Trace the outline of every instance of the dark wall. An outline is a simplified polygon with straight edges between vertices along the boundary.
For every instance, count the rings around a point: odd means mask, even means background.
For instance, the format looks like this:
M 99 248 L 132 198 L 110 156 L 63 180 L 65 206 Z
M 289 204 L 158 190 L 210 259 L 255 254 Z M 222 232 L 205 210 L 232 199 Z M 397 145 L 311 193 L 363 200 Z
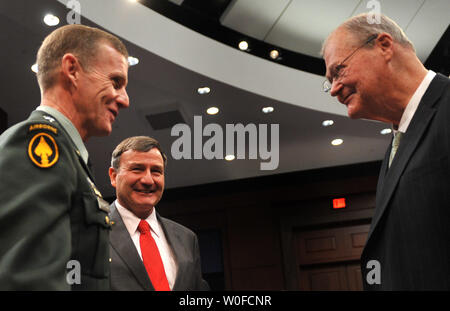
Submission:
M 190 187 L 167 190 L 158 206 L 158 212 L 162 215 L 183 224 L 198 233 L 202 252 L 203 268 L 207 270 L 206 276 L 214 289 L 243 290 L 295 290 L 299 288 L 298 260 L 295 249 L 295 234 L 299 231 L 352 226 L 370 223 L 375 203 L 375 190 L 381 161 L 362 164 L 322 169 Z M 347 208 L 339 210 L 332 209 L 332 199 L 338 197 L 347 197 Z M 214 234 L 215 238 L 208 239 L 208 232 Z M 221 243 L 219 248 L 211 243 Z M 224 271 L 218 271 L 220 264 Z M 220 255 L 222 260 L 217 260 Z
M 3 111 L 0 107 L 0 134 L 4 132 L 7 128 L 7 115 L 5 111 Z

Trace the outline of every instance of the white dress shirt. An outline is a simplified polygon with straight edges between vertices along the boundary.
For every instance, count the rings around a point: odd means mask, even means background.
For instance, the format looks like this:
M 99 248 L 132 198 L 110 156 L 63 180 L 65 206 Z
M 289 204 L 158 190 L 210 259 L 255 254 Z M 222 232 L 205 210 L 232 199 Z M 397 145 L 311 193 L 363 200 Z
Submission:
M 153 210 L 146 220 L 150 224 L 151 234 L 155 241 L 161 256 L 170 289 L 172 289 L 176 278 L 177 270 L 177 264 L 173 253 L 162 228 L 157 219 L 155 209 L 154 207 Z M 129 210 L 125 208 L 116 199 L 115 204 L 119 213 L 136 248 L 142 261 L 142 256 L 140 246 L 140 233 L 138 230 L 138 226 L 141 220 Z
M 411 98 L 405 109 L 403 113 L 397 130 L 394 129 L 394 134 L 398 131 L 405 133 L 415 113 L 422 98 L 424 94 L 428 88 L 431 82 L 436 75 L 437 74 L 430 69 L 427 74 Z

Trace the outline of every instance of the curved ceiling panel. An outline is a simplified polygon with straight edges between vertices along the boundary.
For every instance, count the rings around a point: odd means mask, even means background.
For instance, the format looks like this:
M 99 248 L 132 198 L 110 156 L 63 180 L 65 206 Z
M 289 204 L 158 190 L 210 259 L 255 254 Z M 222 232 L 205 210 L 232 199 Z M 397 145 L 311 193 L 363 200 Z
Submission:
M 321 85 L 324 77 L 294 69 L 271 62 L 232 48 L 193 31 L 155 12 L 140 4 L 124 0 L 98 0 L 94 1 L 78 0 L 81 5 L 81 14 L 92 21 L 114 33 L 141 47 L 178 65 L 222 82 L 244 90 L 283 102 L 319 111 L 342 115 L 346 115 L 346 110 L 344 106 L 336 104 L 336 101 L 321 91 Z M 69 0 L 57 0 L 66 5 Z M 108 14 L 104 14 L 107 7 Z

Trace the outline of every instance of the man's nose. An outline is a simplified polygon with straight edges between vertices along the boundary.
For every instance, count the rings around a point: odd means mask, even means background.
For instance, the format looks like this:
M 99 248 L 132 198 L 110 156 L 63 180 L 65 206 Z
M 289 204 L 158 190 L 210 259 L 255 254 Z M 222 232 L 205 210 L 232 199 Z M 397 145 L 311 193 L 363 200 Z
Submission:
M 119 96 L 117 96 L 116 100 L 118 104 L 119 108 L 119 109 L 124 108 L 128 108 L 130 104 L 129 103 L 129 98 L 125 88 L 124 88 L 119 91 Z
M 153 185 L 154 183 L 154 181 L 150 170 L 146 170 L 144 174 L 141 178 L 141 183 L 149 185 Z
M 338 95 L 343 86 L 342 85 L 339 81 L 333 80 L 331 84 L 330 95 L 334 97 Z

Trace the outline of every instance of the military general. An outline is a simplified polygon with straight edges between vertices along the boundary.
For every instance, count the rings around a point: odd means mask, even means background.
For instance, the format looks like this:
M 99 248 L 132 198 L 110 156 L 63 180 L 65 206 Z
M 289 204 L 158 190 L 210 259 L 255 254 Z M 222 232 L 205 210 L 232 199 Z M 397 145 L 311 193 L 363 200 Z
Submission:
M 88 164 L 89 156 L 84 144 L 91 136 L 105 136 L 109 134 L 121 108 L 128 108 L 129 102 L 126 87 L 128 79 L 128 53 L 123 43 L 116 37 L 102 30 L 81 25 L 68 25 L 57 29 L 45 38 L 37 54 L 38 73 L 37 78 L 41 93 L 41 104 L 26 120 L 11 127 L 0 136 L 0 290 L 109 290 L 109 233 L 111 226 L 108 216 L 109 206 L 95 186 L 95 182 Z

